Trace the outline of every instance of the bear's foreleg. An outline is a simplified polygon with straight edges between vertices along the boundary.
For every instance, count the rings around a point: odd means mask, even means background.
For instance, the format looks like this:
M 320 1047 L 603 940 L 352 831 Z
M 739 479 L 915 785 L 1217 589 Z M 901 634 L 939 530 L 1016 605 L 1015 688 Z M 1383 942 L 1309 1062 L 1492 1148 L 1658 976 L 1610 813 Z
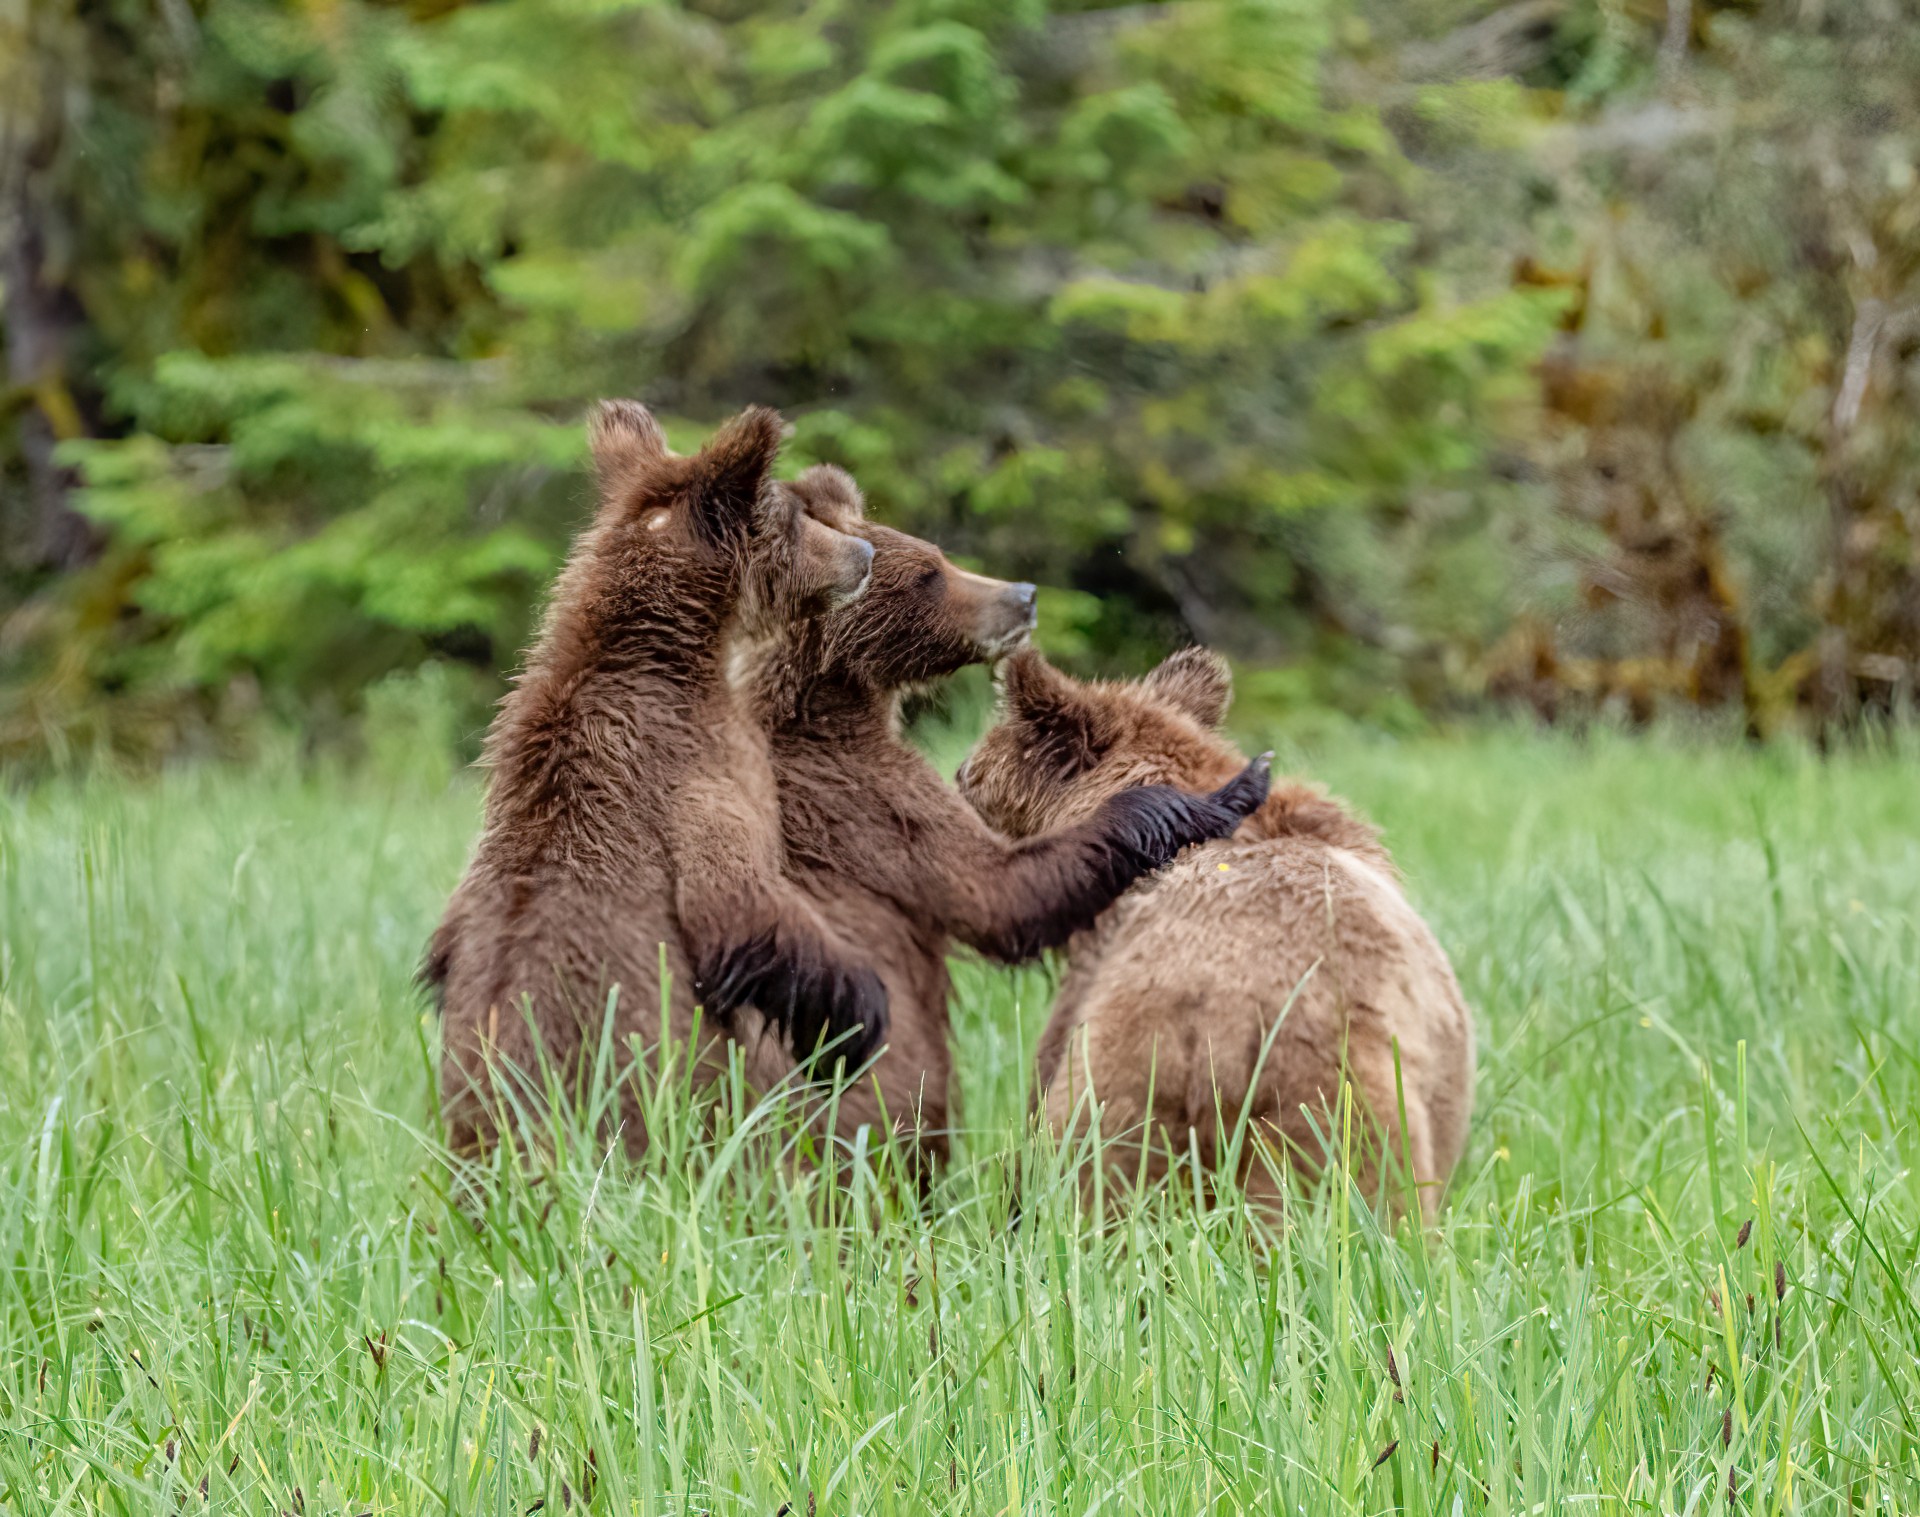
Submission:
M 980 827 L 991 857 L 980 858 L 981 849 L 947 854 L 961 865 L 951 877 L 952 934 L 990 957 L 1006 962 L 1024 962 L 1086 930 L 1140 877 L 1166 865 L 1185 847 L 1231 835 L 1268 795 L 1271 755 L 1261 755 L 1221 789 L 1201 796 L 1167 785 L 1138 786 L 1110 795 L 1086 821 L 1040 837 L 1009 844 Z

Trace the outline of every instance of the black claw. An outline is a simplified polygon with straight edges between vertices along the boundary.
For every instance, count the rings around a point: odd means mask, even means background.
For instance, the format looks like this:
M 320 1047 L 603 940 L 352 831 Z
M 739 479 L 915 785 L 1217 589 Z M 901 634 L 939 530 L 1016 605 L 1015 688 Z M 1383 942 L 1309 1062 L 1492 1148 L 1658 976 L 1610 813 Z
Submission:
M 1210 796 L 1209 800 L 1235 816 L 1235 825 L 1266 802 L 1270 789 L 1272 754 L 1270 750 L 1257 757 L 1237 776 Z

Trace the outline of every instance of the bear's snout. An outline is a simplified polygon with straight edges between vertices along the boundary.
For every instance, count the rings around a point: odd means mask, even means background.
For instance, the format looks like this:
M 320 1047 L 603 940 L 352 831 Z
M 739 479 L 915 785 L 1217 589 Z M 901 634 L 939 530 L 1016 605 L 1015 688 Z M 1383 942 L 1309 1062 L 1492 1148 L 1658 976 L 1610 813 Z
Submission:
M 956 576 L 956 590 L 963 603 L 969 607 L 973 624 L 972 639 L 979 657 L 992 662 L 1023 647 L 1037 623 L 1037 587 L 1031 583 L 1008 583 L 981 576 L 963 573 Z
M 999 600 L 998 608 L 1000 626 L 981 641 L 989 658 L 1000 658 L 1026 645 L 1037 623 L 1037 587 L 1031 583 L 1023 582 L 1006 586 Z

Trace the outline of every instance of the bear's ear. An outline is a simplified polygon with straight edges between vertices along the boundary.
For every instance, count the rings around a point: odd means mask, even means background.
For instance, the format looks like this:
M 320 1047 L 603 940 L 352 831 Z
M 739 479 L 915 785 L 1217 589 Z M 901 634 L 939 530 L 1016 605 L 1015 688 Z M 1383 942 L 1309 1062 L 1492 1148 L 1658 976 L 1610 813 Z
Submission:
M 792 482 L 792 487 L 799 496 L 807 513 L 828 526 L 844 531 L 864 521 L 864 502 L 862 494 L 854 480 L 845 470 L 829 464 L 819 464 L 802 471 Z
M 646 472 L 670 456 L 664 432 L 647 408 L 635 400 L 617 399 L 599 402 L 589 416 L 589 441 L 595 469 L 603 487 L 610 492 L 626 488 Z
M 1013 654 L 1002 661 L 995 675 L 1006 713 L 1014 718 L 1029 719 L 1046 715 L 1058 708 L 1073 703 L 1077 693 L 1071 680 L 1053 667 L 1039 651 L 1029 648 Z
M 765 525 L 758 520 L 764 497 L 772 494 L 762 490 L 783 438 L 783 423 L 777 412 L 765 407 L 751 407 L 722 426 L 692 461 L 687 484 L 694 522 L 712 536 L 724 538 Z
M 1070 779 L 1093 768 L 1112 745 L 1111 725 L 1094 699 L 1071 679 L 1053 668 L 1039 652 L 1027 649 L 1004 660 L 998 677 L 1007 714 L 1027 727 L 1027 757 L 1061 777 Z
M 1231 673 L 1225 660 L 1208 649 L 1195 646 L 1174 653 L 1146 676 L 1141 683 L 1146 691 L 1182 711 L 1205 728 L 1216 729 L 1225 717 L 1232 695 Z

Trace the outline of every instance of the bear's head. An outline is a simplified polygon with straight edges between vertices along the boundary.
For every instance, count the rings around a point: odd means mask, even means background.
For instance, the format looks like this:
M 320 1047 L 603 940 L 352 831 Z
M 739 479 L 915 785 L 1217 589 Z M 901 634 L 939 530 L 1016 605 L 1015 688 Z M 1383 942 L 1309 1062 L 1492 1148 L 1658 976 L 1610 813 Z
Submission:
M 999 719 L 964 762 L 957 779 L 963 795 L 989 824 L 1011 836 L 1023 837 L 1051 831 L 1090 815 L 1109 795 L 1140 784 L 1170 784 L 1192 792 L 1208 792 L 1233 777 L 1245 761 L 1217 730 L 1231 699 L 1231 678 L 1225 662 L 1207 649 L 1188 648 L 1171 656 L 1148 675 L 1129 682 L 1080 682 L 1056 670 L 1036 651 L 1021 652 L 1001 666 Z
M 637 401 L 605 401 L 593 412 L 589 436 L 602 499 L 594 529 L 599 555 L 654 571 L 667 570 L 682 593 L 713 598 L 715 611 L 731 611 L 752 635 L 773 632 L 800 618 L 819 615 L 857 599 L 867 587 L 875 553 L 871 544 L 807 512 L 798 496 L 770 478 L 784 429 L 776 411 L 753 407 L 723 425 L 696 456 L 673 454 L 655 418 Z
M 934 545 L 864 519 L 861 493 L 845 471 L 823 464 L 807 470 L 785 487 L 810 519 L 871 543 L 873 560 L 870 585 L 863 596 L 819 619 L 794 646 L 776 682 L 792 688 L 830 682 L 866 696 L 879 697 L 956 672 L 969 664 L 997 661 L 1025 645 L 1034 626 L 1037 593 L 1033 584 L 1004 582 L 958 569 Z

